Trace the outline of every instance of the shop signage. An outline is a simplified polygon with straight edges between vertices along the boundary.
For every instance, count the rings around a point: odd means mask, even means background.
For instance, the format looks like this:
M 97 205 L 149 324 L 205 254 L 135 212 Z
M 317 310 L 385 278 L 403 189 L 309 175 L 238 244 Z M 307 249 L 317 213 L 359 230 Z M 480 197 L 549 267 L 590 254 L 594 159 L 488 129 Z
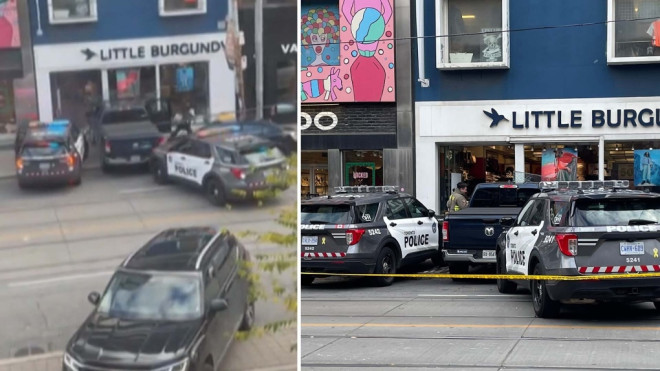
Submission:
M 187 56 L 192 56 L 208 54 L 214 54 L 224 49 L 224 43 L 221 41 L 207 41 L 205 42 L 192 42 L 170 43 L 157 44 L 146 46 L 121 47 L 101 48 L 93 51 L 90 47 L 81 50 L 88 61 L 98 57 L 102 61 L 113 61 L 140 60 L 148 58 Z
M 563 111 L 559 110 L 548 110 L 512 111 L 510 118 L 499 113 L 494 107 L 489 111 L 482 111 L 491 120 L 489 128 L 495 128 L 504 121 L 509 122 L 513 129 L 539 129 L 555 127 L 565 129 L 581 129 L 584 121 L 588 121 L 590 126 L 594 128 L 600 128 L 607 127 L 611 128 L 646 127 L 660 126 L 660 108 L 622 109 L 596 109 L 584 111 L 580 110 Z
M 367 172 L 353 172 L 353 178 L 356 179 L 368 179 L 369 175 L 369 173 Z
M 281 49 L 283 54 L 296 54 L 297 52 L 297 44 L 281 44 Z
M 301 130 L 306 130 L 310 128 L 312 124 L 320 130 L 324 131 L 328 131 L 333 129 L 337 126 L 338 122 L 338 118 L 335 113 L 329 112 L 320 112 L 312 119 L 311 115 L 301 111 L 301 116 L 303 120 L 301 122 Z M 322 124 L 321 120 L 322 118 L 326 118 Z M 328 124 L 328 118 L 331 121 Z

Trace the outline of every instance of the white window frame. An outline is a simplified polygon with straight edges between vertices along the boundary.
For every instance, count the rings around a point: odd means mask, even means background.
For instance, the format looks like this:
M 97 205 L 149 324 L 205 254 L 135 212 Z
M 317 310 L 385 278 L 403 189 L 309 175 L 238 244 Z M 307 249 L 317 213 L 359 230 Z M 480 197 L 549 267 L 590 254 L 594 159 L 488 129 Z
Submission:
M 159 16 L 164 17 L 187 16 L 192 15 L 207 14 L 207 0 L 198 0 L 198 3 L 202 6 L 197 9 L 185 10 L 169 11 L 165 10 L 165 0 L 159 0 Z
M 608 0 L 607 19 L 607 61 L 608 65 L 637 64 L 641 64 L 660 63 L 660 56 L 629 57 L 616 57 L 615 52 L 616 48 L 615 29 L 616 24 L 615 19 L 615 0 Z
M 460 69 L 464 70 L 473 69 L 506 69 L 510 68 L 510 49 L 509 26 L 509 0 L 500 0 L 502 4 L 502 61 L 498 62 L 450 63 L 448 50 L 449 38 L 445 36 L 449 34 L 448 18 L 448 0 L 435 0 L 436 32 L 436 68 L 447 70 Z
M 90 17 L 82 17 L 62 19 L 55 19 L 54 15 L 53 0 L 48 0 L 47 4 L 48 8 L 49 16 L 49 20 L 50 24 L 66 24 L 98 22 L 97 0 L 88 0 L 90 8 Z

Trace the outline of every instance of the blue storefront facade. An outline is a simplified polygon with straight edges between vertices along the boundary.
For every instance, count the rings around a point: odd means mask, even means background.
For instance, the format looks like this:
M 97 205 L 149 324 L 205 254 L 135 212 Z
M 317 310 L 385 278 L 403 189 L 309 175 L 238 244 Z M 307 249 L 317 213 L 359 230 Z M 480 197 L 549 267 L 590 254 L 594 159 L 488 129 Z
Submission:
M 136 100 L 160 98 L 169 100 L 175 113 L 191 103 L 197 114 L 213 114 L 235 110 L 235 77 L 225 54 L 226 24 L 228 9 L 228 1 L 188 0 L 115 0 L 111 1 L 91 0 L 36 0 L 30 4 L 31 31 L 33 44 L 39 115 L 41 120 L 49 120 L 55 117 L 66 117 L 82 125 L 91 106 L 103 101 Z
M 569 179 L 583 180 L 626 179 L 634 181 L 637 168 L 635 152 L 644 149 L 651 152 L 660 147 L 660 22 L 660 0 L 460 0 L 417 0 L 417 36 L 427 36 L 416 43 L 415 74 L 419 81 L 415 86 L 416 195 L 423 201 L 441 211 L 456 182 L 465 181 L 472 187 L 480 182 Z

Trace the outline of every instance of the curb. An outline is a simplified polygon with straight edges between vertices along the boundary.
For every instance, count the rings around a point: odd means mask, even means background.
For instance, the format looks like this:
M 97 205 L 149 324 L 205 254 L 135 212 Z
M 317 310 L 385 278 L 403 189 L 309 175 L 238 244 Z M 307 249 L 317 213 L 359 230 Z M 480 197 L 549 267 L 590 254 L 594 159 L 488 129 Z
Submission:
M 57 352 L 53 352 L 36 355 L 20 357 L 4 359 L 0 359 L 0 366 L 8 366 L 20 363 L 32 362 L 36 361 L 53 359 L 54 358 L 63 358 L 63 354 L 62 350 Z

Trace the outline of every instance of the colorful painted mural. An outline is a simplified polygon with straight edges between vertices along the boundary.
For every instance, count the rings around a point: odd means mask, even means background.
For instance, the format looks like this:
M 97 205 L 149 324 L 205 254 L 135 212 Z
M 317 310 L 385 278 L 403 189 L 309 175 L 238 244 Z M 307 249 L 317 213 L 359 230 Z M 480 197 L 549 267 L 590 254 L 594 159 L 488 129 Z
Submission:
M 368 102 L 395 102 L 394 24 L 392 0 L 339 0 L 339 7 L 330 4 L 309 6 L 303 6 L 301 24 L 302 61 L 301 80 L 301 99 L 303 103 Z
M 20 38 L 17 8 L 17 0 L 0 0 L 0 49 L 7 48 L 16 48 L 20 47 Z

